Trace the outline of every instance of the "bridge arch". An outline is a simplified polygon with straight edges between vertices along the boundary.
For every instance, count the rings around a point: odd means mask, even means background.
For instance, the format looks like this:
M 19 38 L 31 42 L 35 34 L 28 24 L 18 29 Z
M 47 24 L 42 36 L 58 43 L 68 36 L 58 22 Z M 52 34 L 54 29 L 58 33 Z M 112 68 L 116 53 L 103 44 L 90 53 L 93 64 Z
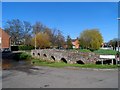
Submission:
M 78 64 L 86 64 L 81 60 L 79 60 L 75 62 Z
M 100 61 L 96 61 L 95 64 L 102 64 L 102 62 Z
M 42 55 L 45 57 L 47 57 L 47 55 L 45 54 Z
M 61 58 L 61 62 L 67 63 L 67 60 L 65 58 Z
M 40 53 L 38 53 L 38 56 L 40 56 Z
M 35 53 L 33 53 L 33 56 L 35 56 Z
M 55 57 L 53 56 L 51 56 L 52 60 L 56 61 L 55 60 Z

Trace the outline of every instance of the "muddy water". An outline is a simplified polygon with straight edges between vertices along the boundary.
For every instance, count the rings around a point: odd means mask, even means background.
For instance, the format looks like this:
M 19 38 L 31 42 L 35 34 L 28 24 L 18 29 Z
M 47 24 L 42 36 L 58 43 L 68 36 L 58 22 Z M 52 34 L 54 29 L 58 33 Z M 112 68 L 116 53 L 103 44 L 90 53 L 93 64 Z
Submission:
M 12 67 L 12 62 L 11 64 L 10 60 L 2 60 L 2 68 L 3 70 L 8 69 Z
M 18 69 L 19 67 L 19 69 L 24 67 L 25 68 L 31 66 L 30 61 L 21 60 L 17 61 L 13 60 L 2 60 L 2 69 L 5 70 L 14 69 Z
M 21 52 L 10 52 L 8 53 L 2 53 L 2 69 L 4 70 L 9 69 L 18 68 L 19 66 L 19 68 L 24 66 L 28 66 L 30 63 L 30 62 L 23 60 L 17 60 L 13 57 L 16 57 L 18 53 L 19 54 Z

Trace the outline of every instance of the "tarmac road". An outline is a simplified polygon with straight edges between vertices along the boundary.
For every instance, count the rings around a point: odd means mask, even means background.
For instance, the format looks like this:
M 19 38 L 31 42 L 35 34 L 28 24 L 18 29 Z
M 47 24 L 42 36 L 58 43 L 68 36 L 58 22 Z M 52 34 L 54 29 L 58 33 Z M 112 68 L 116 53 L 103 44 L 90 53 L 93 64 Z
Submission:
M 69 68 L 59 68 L 45 67 L 41 66 L 39 67 L 32 67 L 28 69 L 26 68 L 13 69 L 7 70 L 3 70 L 2 85 L 3 88 L 118 88 L 118 71 L 116 70 L 99 70 L 87 69 Z

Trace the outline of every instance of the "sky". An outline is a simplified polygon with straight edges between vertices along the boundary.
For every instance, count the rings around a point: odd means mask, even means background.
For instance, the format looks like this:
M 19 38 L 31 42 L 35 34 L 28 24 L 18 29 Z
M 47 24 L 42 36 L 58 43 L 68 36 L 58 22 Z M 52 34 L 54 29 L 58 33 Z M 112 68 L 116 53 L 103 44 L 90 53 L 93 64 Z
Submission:
M 4 29 L 5 22 L 8 20 L 17 19 L 19 19 L 23 21 L 28 21 L 32 23 L 30 24 L 34 24 L 37 21 L 39 21 L 45 25 L 53 29 L 55 28 L 61 30 L 64 36 L 67 37 L 67 35 L 70 35 L 72 39 L 74 39 L 80 36 L 80 33 L 87 29 L 99 29 L 99 30 L 103 37 L 105 43 L 112 39 L 118 37 L 118 19 L 117 21 L 118 15 L 118 3 L 116 2 L 30 2 L 32 3 L 28 2 L 3 2 L 2 5 L 2 24 Z

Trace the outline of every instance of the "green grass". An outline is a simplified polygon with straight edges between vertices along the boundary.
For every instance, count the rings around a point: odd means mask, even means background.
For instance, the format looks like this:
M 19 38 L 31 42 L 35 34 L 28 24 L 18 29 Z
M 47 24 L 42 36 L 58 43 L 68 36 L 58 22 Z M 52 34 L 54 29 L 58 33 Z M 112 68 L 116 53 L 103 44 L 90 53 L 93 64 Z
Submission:
M 86 68 L 90 68 L 103 69 L 117 68 L 119 67 L 116 65 L 103 65 L 89 64 L 68 64 L 61 62 L 50 62 L 42 60 L 37 59 L 33 59 L 32 62 L 34 62 L 34 65 L 37 66 L 44 66 L 55 67 L 59 68 L 68 67 L 73 67 Z
M 117 51 L 111 50 L 106 50 L 101 49 L 94 51 L 94 53 L 103 55 L 107 54 L 105 55 L 116 55 Z
M 70 51 L 74 51 L 85 52 L 92 52 L 90 50 L 86 49 L 69 49 Z
M 108 50 L 101 49 L 93 51 L 93 54 L 94 53 L 101 55 L 116 55 L 117 53 L 117 51 L 112 50 Z M 92 51 L 91 51 L 88 49 L 77 49 L 80 53 L 81 52 L 92 52 Z M 71 51 L 75 51 L 76 49 L 74 50 L 73 48 Z
M 86 49 L 80 49 L 79 52 L 92 52 L 90 50 Z

